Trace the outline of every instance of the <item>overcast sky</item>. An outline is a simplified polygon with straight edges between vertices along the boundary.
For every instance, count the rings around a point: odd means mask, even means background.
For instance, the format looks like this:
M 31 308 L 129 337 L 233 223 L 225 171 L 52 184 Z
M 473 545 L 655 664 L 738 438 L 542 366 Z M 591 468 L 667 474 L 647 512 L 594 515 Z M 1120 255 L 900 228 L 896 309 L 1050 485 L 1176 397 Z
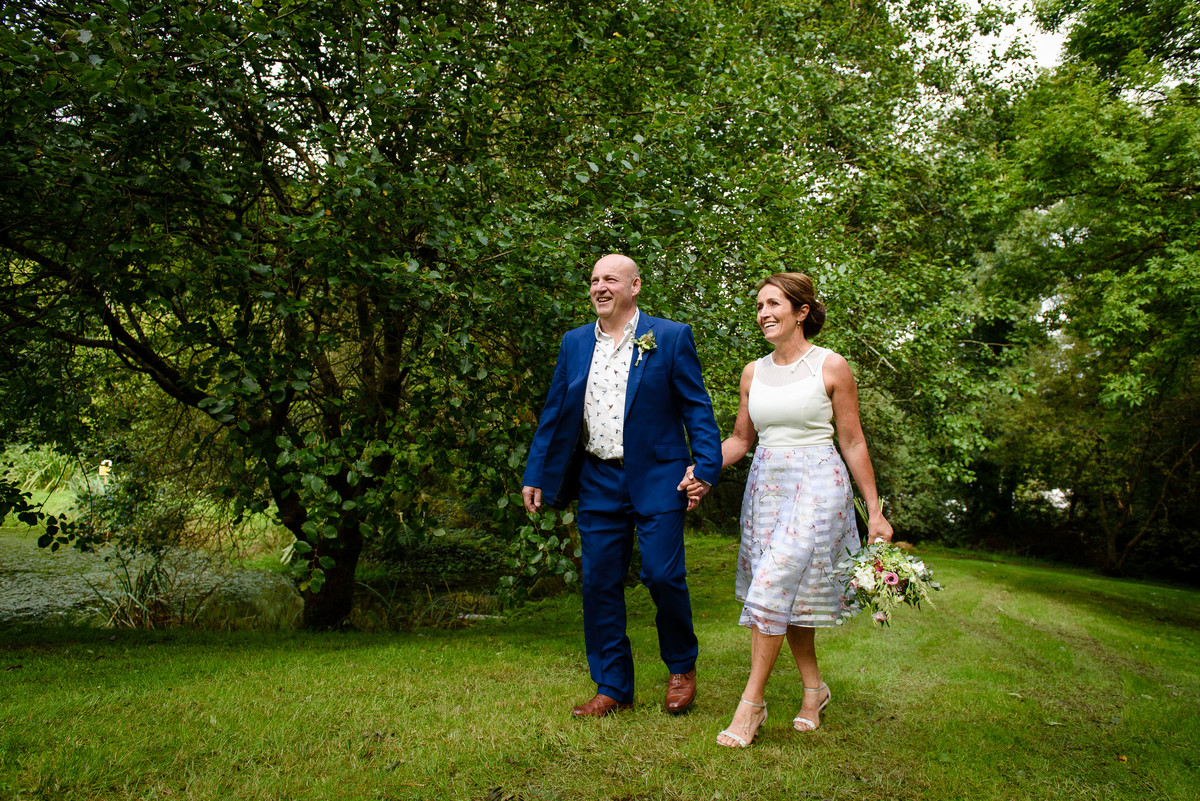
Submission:
M 982 38 L 978 44 L 980 52 L 986 52 L 990 46 L 1003 42 L 1005 43 L 1022 34 L 1029 40 L 1039 67 L 1050 69 L 1061 62 L 1061 49 L 1066 35 L 1062 33 L 1050 34 L 1043 33 L 1037 28 L 1028 4 L 1019 0 L 1013 0 L 1008 5 L 1021 9 L 1017 24 L 1008 28 L 1002 37 Z

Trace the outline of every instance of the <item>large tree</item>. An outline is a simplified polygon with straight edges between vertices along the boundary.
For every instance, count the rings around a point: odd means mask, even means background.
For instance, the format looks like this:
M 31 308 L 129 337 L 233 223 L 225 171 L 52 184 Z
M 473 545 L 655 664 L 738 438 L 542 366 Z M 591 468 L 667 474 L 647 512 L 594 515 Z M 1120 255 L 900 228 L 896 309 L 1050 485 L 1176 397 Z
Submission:
M 730 387 L 749 344 L 747 295 L 754 279 L 777 268 L 815 272 L 847 326 L 839 347 L 876 365 L 897 338 L 875 320 L 915 302 L 936 307 L 955 283 L 924 273 L 930 259 L 961 275 L 954 254 L 921 255 L 930 238 L 912 234 L 946 210 L 909 191 L 928 187 L 919 101 L 957 97 L 951 78 L 963 58 L 965 14 L 958 2 L 782 2 L 368 2 L 364 0 L 156 2 L 81 2 L 4 5 L 0 44 L 0 311 L 8 356 L 28 366 L 33 350 L 102 351 L 208 421 L 208 433 L 177 444 L 186 451 L 217 444 L 230 456 L 223 486 L 243 509 L 274 509 L 304 560 L 307 624 L 333 626 L 349 611 L 355 566 L 366 536 L 420 522 L 422 476 L 431 469 L 461 484 L 461 493 L 500 499 L 495 515 L 515 514 L 509 502 L 561 330 L 587 317 L 582 278 L 598 253 L 625 250 L 645 264 L 656 308 L 695 321 L 714 385 Z M 915 368 L 937 362 L 939 328 Z M 892 283 L 879 295 L 864 277 Z

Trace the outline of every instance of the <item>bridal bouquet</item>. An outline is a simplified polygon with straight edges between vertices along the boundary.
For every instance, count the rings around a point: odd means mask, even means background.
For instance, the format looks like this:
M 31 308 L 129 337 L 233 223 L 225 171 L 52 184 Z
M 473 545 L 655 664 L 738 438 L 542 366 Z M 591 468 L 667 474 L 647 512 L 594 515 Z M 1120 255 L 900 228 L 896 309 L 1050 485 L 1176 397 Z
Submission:
M 841 562 L 837 567 L 847 575 L 846 583 L 849 594 L 855 595 L 859 607 L 854 613 L 868 611 L 876 623 L 882 626 L 889 625 L 892 612 L 905 603 L 919 609 L 921 601 L 932 603 L 929 593 L 943 589 L 933 578 L 931 571 L 922 561 L 887 543 L 877 542 L 864 547 Z

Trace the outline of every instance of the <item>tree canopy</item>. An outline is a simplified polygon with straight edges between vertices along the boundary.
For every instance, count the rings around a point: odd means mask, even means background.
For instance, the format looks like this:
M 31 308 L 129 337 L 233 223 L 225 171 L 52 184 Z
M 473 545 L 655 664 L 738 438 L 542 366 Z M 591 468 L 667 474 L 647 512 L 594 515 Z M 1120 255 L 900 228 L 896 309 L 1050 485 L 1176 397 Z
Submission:
M 1062 475 L 995 460 L 996 419 L 1040 415 L 1035 407 L 997 405 L 1045 366 L 1071 362 L 1106 409 L 1173 409 L 1190 394 L 1195 335 L 1195 90 L 1178 83 L 1150 106 L 1122 97 L 1087 43 L 1087 12 L 1067 3 L 1042 9 L 1048 24 L 1086 14 L 1072 41 L 1079 62 L 1026 86 L 1000 77 L 1004 53 L 983 64 L 970 55 L 975 35 L 995 32 L 1010 14 L 944 0 L 902 2 L 418 2 L 76 2 L 5 6 L 0 34 L 0 355 L 7 416 L 35 437 L 65 441 L 96 420 L 95 389 L 105 381 L 152 386 L 178 416 L 169 444 L 182 460 L 208 459 L 215 489 L 242 511 L 270 511 L 295 535 L 310 626 L 334 626 L 347 612 L 363 542 L 437 527 L 429 492 L 435 484 L 492 529 L 517 539 L 532 531 L 513 498 L 561 332 L 589 318 L 583 279 L 599 254 L 625 251 L 643 265 L 646 307 L 693 323 L 720 417 L 731 418 L 741 364 L 761 351 L 749 301 L 756 280 L 779 269 L 810 272 L 831 311 L 826 341 L 854 362 L 886 496 L 913 533 L 934 532 L 989 474 L 1010 498 L 1023 486 L 1067 487 Z M 1146 57 L 1175 65 L 1191 28 Z
M 913 4 L 894 15 L 873 4 L 785 4 L 771 9 L 701 1 L 668 8 L 656 3 L 183 3 L 80 2 L 4 10 L 4 145 L 0 163 L 5 223 L 0 229 L 6 284 L 0 314 L 21 337 L 20 354 L 34 347 L 102 352 L 203 416 L 182 450 L 219 447 L 228 454 L 226 492 L 247 510 L 274 507 L 308 561 L 309 623 L 328 626 L 344 615 L 362 538 L 421 519 L 419 477 L 428 467 L 502 500 L 519 465 L 559 331 L 585 314 L 577 285 L 596 254 L 629 251 L 650 268 L 662 303 L 690 316 L 710 315 L 700 327 L 718 334 L 745 323 L 712 312 L 744 294 L 748 275 L 815 259 L 827 249 L 796 234 L 822 228 L 810 213 L 814 196 L 841 194 L 880 152 L 893 148 L 902 105 L 921 93 L 910 19 L 930 26 L 935 4 Z

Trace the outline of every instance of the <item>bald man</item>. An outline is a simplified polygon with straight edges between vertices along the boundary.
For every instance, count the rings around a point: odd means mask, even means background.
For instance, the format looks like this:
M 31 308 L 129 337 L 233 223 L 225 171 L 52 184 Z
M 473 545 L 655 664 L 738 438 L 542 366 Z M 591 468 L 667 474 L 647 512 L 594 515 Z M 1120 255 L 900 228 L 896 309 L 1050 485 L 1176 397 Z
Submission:
M 695 666 L 699 646 L 693 630 L 684 556 L 683 523 L 689 500 L 683 484 L 689 464 L 702 487 L 691 506 L 717 481 L 721 466 L 721 441 L 689 326 L 641 313 L 636 302 L 642 284 L 637 264 L 626 256 L 611 253 L 595 263 L 589 295 L 598 320 L 568 332 L 563 338 L 549 392 L 530 450 L 523 481 L 524 505 L 532 515 L 546 504 L 561 509 L 577 498 L 583 562 L 581 576 L 587 658 L 597 694 L 571 711 L 577 717 L 600 717 L 632 706 L 634 699 L 634 667 L 626 626 L 624 583 L 631 559 L 633 539 L 636 535 L 642 562 L 641 578 L 655 603 L 660 655 L 669 673 L 664 706 L 672 715 L 685 711 L 696 697 Z

